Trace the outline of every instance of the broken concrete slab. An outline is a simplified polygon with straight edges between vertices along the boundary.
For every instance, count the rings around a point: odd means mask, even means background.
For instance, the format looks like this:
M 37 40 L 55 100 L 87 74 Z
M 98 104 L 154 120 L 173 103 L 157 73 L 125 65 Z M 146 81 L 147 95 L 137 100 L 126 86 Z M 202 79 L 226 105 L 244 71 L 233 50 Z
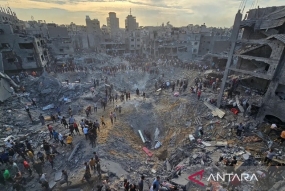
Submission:
M 55 178 L 54 179 L 56 182 L 60 180 L 62 176 L 62 173 L 63 172 L 59 171 L 55 173 Z
M 190 133 L 189 138 L 190 142 L 195 140 L 194 136 L 191 134 Z
M 51 190 L 52 189 L 55 187 L 56 183 L 56 182 L 52 180 L 52 181 L 49 182 L 49 186 Z
M 101 163 L 100 161 L 102 167 L 104 166 L 108 171 L 110 173 L 116 174 L 117 177 L 120 177 L 121 175 L 125 175 L 129 173 L 125 171 L 120 164 L 114 162 L 109 160 L 103 159 L 101 159 Z
M 211 146 L 211 144 L 203 141 L 201 142 L 204 146 L 209 147 Z
M 204 103 L 212 112 L 213 116 L 218 116 L 219 118 L 223 118 L 225 114 L 226 113 L 217 107 L 213 105 L 206 101 L 204 101 Z
M 141 131 L 142 130 L 138 130 L 138 131 L 143 143 L 145 143 L 145 139 Z
M 54 104 L 50 104 L 42 108 L 43 111 L 50 109 L 53 109 L 55 107 Z

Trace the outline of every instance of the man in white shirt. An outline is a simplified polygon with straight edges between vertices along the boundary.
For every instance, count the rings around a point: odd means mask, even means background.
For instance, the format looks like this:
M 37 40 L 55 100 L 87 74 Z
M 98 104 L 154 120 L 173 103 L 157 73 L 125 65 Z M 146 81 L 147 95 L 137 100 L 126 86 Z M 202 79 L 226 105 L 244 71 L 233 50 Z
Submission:
M 83 132 L 85 136 L 86 140 L 88 140 L 88 127 L 86 125 L 83 129 Z
M 272 124 L 270 127 L 270 131 L 268 133 L 269 136 L 271 133 L 271 132 L 275 132 L 275 134 L 279 136 L 280 132 L 279 134 L 278 128 L 276 124 Z

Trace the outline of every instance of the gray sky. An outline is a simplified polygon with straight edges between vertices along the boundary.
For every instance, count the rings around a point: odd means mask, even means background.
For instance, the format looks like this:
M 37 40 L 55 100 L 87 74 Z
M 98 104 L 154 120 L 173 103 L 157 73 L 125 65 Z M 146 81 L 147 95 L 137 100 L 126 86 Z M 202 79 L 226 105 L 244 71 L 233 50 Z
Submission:
M 31 16 L 33 16 L 35 20 L 46 20 L 46 22 L 52 22 L 60 24 L 69 24 L 73 22 L 77 24 L 85 25 L 85 16 L 89 15 L 91 19 L 95 18 L 99 19 L 101 25 L 106 23 L 106 17 L 108 16 L 108 12 L 116 12 L 117 16 L 120 20 L 120 27 L 124 28 L 124 20 L 129 13 L 131 7 L 132 11 L 132 15 L 136 16 L 140 26 L 154 26 L 159 25 L 168 21 L 175 26 L 185 26 L 189 24 L 198 24 L 200 25 L 204 23 L 208 26 L 229 27 L 233 24 L 234 17 L 241 3 L 241 0 L 10 0 L 6 1 L 0 0 L 0 4 L 3 8 L 9 6 L 14 11 L 21 20 L 31 20 Z M 278 6 L 285 5 L 284 0 L 258 0 L 259 7 Z M 249 9 L 258 1 L 256 0 L 247 0 L 245 11 Z

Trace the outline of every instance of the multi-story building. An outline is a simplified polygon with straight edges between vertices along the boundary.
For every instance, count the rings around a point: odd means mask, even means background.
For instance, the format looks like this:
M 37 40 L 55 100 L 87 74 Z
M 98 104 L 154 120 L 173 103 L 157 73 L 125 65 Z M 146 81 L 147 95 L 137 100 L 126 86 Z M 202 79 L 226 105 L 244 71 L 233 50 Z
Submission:
M 116 13 L 114 12 L 109 12 L 109 17 L 107 17 L 107 26 L 109 34 L 110 34 L 111 38 L 115 38 L 117 34 L 119 31 L 119 18 L 116 17 Z
M 0 24 L 0 36 L 1 56 L 1 60 L 4 70 L 4 72 L 9 73 L 18 72 L 24 70 L 40 70 L 44 68 L 48 64 L 49 60 L 48 51 L 46 48 L 46 41 L 42 38 L 36 38 L 35 36 L 24 34 L 15 33 L 11 24 L 7 23 L 8 24 Z
M 86 26 L 87 34 L 88 38 L 89 48 L 96 50 L 94 51 L 99 51 L 100 47 L 101 39 L 102 34 L 100 26 L 100 21 L 97 19 L 95 19 L 91 20 L 89 16 L 86 16 Z
M 128 37 L 126 39 L 126 51 L 132 53 L 137 53 L 137 54 L 141 52 L 142 45 L 142 41 L 141 37 L 140 30 L 138 30 L 130 32 Z
M 47 24 L 49 36 L 48 34 L 48 47 L 50 48 L 50 52 L 55 56 L 59 55 L 64 56 L 72 55 L 74 52 L 74 48 L 73 46 L 71 37 L 70 37 L 68 32 L 67 27 L 63 26 L 59 26 L 53 23 L 48 23 L 50 24 Z
M 136 21 L 136 17 L 132 16 L 130 12 L 130 15 L 127 16 L 125 20 L 125 28 L 127 32 L 130 32 L 135 30 L 138 29 L 139 25 L 138 21 L 137 23 Z
M 227 63 L 222 82 L 221 89 L 218 99 L 218 106 L 222 104 L 222 99 L 227 83 L 233 79 L 228 76 L 239 76 L 238 80 L 244 85 L 239 90 L 241 96 L 246 97 L 245 88 L 247 92 L 251 92 L 248 101 L 252 108 L 254 107 L 257 112 L 257 119 L 262 119 L 266 116 L 273 116 L 285 122 L 285 100 L 284 102 L 285 94 L 285 34 L 284 30 L 285 26 L 285 6 L 281 7 L 272 7 L 252 9 L 248 12 L 246 18 L 242 21 L 242 15 L 239 10 L 236 16 L 230 40 L 231 42 L 231 48 L 228 55 Z M 243 30 L 242 37 L 239 41 L 238 36 L 241 29 Z
M 69 36 L 72 40 L 73 47 L 75 51 L 76 52 L 80 51 L 84 49 L 88 49 L 89 48 L 88 43 L 88 39 L 86 26 L 84 26 L 76 25 L 76 24 L 72 22 L 70 25 L 67 25 L 68 34 Z

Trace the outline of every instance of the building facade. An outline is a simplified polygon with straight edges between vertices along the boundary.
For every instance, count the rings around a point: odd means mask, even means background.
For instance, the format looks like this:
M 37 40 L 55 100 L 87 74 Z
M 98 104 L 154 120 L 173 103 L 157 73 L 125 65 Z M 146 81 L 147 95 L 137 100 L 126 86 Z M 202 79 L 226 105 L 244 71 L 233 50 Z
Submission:
M 109 12 L 109 17 L 107 17 L 107 25 L 108 31 L 111 37 L 111 38 L 115 38 L 119 30 L 119 18 L 116 17 L 116 13 L 114 12 Z
M 261 120 L 267 116 L 273 116 L 284 122 L 285 120 L 285 99 L 285 34 L 284 30 L 285 26 L 285 6 L 281 7 L 272 7 L 252 9 L 247 14 L 246 19 L 242 20 L 242 14 L 238 11 L 235 21 L 231 38 L 231 49 L 229 52 L 226 69 L 224 73 L 220 94 L 218 98 L 218 106 L 221 105 L 221 101 L 231 75 L 239 76 L 240 81 L 245 83 L 248 91 L 252 92 L 249 102 L 250 105 L 258 109 L 257 118 Z M 238 36 L 241 29 L 243 30 L 242 38 L 239 41 Z M 261 99 L 256 99 L 257 95 L 262 95 Z M 242 96 L 246 96 L 244 93 Z

